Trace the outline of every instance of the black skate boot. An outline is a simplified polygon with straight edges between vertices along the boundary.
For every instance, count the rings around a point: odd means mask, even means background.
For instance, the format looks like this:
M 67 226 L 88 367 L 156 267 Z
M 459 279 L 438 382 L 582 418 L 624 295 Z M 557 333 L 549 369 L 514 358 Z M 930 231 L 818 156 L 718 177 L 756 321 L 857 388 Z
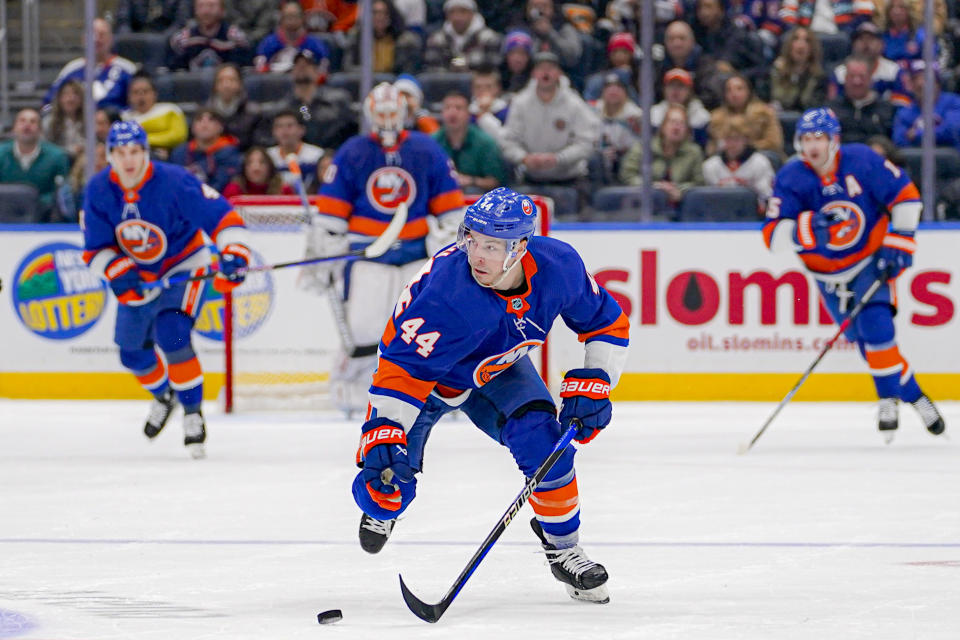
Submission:
M 878 428 L 886 443 L 891 443 L 898 428 L 899 420 L 898 398 L 880 398 L 878 405 Z
M 184 416 L 183 426 L 184 432 L 184 444 L 194 459 L 200 459 L 205 457 L 205 452 L 204 443 L 206 438 L 205 421 L 200 411 L 192 413 L 186 413 Z
M 608 574 L 603 566 L 590 560 L 579 546 L 562 549 L 558 549 L 548 542 L 539 522 L 534 517 L 529 524 L 542 543 L 551 571 L 556 579 L 564 584 L 570 597 L 576 600 L 605 604 L 609 602 L 609 595 L 605 584 L 608 579 Z
M 945 429 L 945 423 L 943 418 L 934 404 L 927 396 L 922 395 L 918 400 L 912 403 L 913 406 L 921 417 L 928 432 L 934 435 L 940 435 L 944 433 Z
M 362 515 L 359 530 L 359 538 L 362 549 L 368 553 L 375 554 L 381 550 L 389 538 L 397 519 L 385 520 L 379 520 L 364 513 Z
M 164 394 L 159 398 L 154 398 L 151 404 L 144 428 L 144 433 L 148 438 L 153 439 L 161 432 L 173 411 L 177 403 L 176 396 L 173 390 L 168 387 Z

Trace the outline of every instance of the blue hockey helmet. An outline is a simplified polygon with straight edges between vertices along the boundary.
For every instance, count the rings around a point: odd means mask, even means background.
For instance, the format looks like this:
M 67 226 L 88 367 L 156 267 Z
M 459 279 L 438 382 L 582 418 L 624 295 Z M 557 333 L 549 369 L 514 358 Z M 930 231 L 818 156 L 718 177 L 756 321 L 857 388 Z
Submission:
M 140 124 L 134 121 L 117 121 L 111 125 L 107 136 L 106 145 L 106 149 L 108 156 L 115 148 L 131 144 L 139 145 L 146 151 L 150 150 L 146 132 Z
M 806 134 L 825 134 L 830 140 L 830 150 L 828 158 L 828 163 L 832 161 L 839 147 L 839 139 L 841 132 L 841 125 L 836 115 L 832 109 L 824 107 L 806 110 L 797 122 L 795 129 L 794 142 L 794 149 L 803 157 L 801 142 L 802 137 Z
M 474 242 L 471 232 L 494 238 L 503 241 L 505 253 L 503 263 L 504 273 L 517 262 L 525 250 L 525 245 L 521 248 L 520 243 L 533 235 L 536 229 L 537 213 L 536 205 L 531 198 L 506 187 L 500 187 L 485 194 L 466 209 L 458 234 L 457 247 L 467 253 Z

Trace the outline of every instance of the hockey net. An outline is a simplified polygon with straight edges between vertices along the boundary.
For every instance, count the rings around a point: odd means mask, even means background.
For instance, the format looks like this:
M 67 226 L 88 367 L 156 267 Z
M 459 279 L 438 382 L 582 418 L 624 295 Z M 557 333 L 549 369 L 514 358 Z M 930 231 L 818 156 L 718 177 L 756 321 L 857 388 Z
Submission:
M 251 274 L 242 285 L 223 297 L 223 328 L 225 383 L 223 398 L 226 412 L 291 409 L 296 410 L 318 410 L 331 408 L 329 397 L 330 374 L 340 350 L 340 339 L 327 297 L 301 288 L 298 281 L 302 269 L 292 267 Z M 255 264 L 271 264 L 299 259 L 304 255 L 309 218 L 316 210 L 311 201 L 311 214 L 307 213 L 298 196 L 240 196 L 230 200 L 250 231 Z M 533 196 L 539 212 L 540 234 L 548 236 L 553 204 L 549 198 Z M 548 350 L 544 344 L 537 363 L 545 379 L 548 368 Z M 467 204 L 474 202 L 478 196 L 467 196 Z

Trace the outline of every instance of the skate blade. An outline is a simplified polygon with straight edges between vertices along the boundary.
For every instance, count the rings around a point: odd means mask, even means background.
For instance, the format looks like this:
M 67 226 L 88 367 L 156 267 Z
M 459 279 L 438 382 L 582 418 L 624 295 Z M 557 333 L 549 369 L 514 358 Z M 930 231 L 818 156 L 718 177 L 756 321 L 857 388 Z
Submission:
M 886 445 L 890 445 L 893 441 L 897 430 L 890 430 L 888 431 L 882 431 L 880 432 L 883 438 Z
M 203 443 L 195 443 L 191 444 L 185 445 L 188 451 L 193 459 L 203 459 L 206 457 L 205 448 Z
M 605 585 L 601 585 L 592 589 L 579 589 L 568 584 L 564 584 L 568 593 L 572 599 L 580 601 L 589 602 L 599 604 L 607 604 L 610 600 L 608 591 Z

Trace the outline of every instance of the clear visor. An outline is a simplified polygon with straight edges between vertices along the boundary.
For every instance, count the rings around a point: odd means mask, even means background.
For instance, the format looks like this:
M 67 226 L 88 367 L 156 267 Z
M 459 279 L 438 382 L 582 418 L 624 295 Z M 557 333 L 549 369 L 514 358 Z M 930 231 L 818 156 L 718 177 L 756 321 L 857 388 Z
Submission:
M 839 148 L 837 137 L 828 135 L 826 132 L 811 132 L 802 134 L 796 134 L 794 138 L 794 148 L 802 159 L 813 165 L 827 166 L 832 162 Z M 827 140 L 827 150 L 826 157 L 822 158 L 820 163 L 815 163 L 809 153 L 808 148 L 822 143 L 821 140 Z
M 505 272 L 511 265 L 511 261 L 519 255 L 518 246 L 522 239 L 501 239 L 473 232 L 468 229 L 461 223 L 459 228 L 456 246 L 471 258 L 481 258 L 486 262 L 503 264 L 502 268 Z

